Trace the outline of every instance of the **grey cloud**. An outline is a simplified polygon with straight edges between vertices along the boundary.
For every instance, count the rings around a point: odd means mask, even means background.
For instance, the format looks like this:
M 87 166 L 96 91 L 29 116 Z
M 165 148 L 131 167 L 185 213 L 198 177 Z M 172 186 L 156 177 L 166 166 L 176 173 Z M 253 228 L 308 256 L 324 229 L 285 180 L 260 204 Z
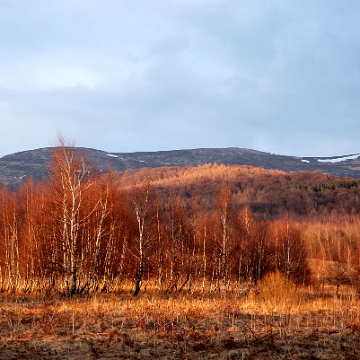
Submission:
M 54 142 L 59 131 L 79 145 L 111 151 L 148 151 L 182 148 L 238 146 L 291 155 L 333 155 L 359 152 L 358 139 L 359 100 L 360 6 L 359 2 L 300 1 L 291 0 L 257 1 L 233 1 L 229 0 L 128 2 L 124 1 L 35 1 L 0 2 L 0 132 L 5 135 L 0 148 L 0 154 L 48 145 Z

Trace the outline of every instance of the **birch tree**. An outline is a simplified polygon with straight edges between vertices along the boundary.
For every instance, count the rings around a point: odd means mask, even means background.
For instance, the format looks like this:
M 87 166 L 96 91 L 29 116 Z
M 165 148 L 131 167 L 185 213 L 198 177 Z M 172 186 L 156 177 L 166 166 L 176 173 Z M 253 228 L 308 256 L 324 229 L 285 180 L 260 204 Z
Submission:
M 135 287 L 134 296 L 138 295 L 141 289 L 143 277 L 144 272 L 145 262 L 149 253 L 151 244 L 150 239 L 150 207 L 149 200 L 150 184 L 148 183 L 144 186 L 138 187 L 134 186 L 132 196 L 132 202 L 137 224 L 137 235 L 136 239 L 137 245 L 134 254 L 138 264 L 136 272 L 135 281 Z
M 221 190 L 218 200 L 218 210 L 220 218 L 220 237 L 218 240 L 218 245 L 220 252 L 220 276 L 222 284 L 223 290 L 225 290 L 227 285 L 228 269 L 228 261 L 230 246 L 230 224 L 231 202 L 231 193 L 229 187 L 226 187 Z
M 71 297 L 78 289 L 79 252 L 78 248 L 80 241 L 80 230 L 85 221 L 96 208 L 97 201 L 92 209 L 88 209 L 86 214 L 83 211 L 83 205 L 84 193 L 90 188 L 93 183 L 91 180 L 91 167 L 87 165 L 82 155 L 73 147 L 66 147 L 64 141 L 60 138 L 60 146 L 54 150 L 54 160 L 50 168 L 52 179 L 50 186 L 50 190 L 52 193 L 52 205 L 55 224 L 59 238 L 61 249 L 62 258 L 60 261 L 64 278 L 64 289 Z

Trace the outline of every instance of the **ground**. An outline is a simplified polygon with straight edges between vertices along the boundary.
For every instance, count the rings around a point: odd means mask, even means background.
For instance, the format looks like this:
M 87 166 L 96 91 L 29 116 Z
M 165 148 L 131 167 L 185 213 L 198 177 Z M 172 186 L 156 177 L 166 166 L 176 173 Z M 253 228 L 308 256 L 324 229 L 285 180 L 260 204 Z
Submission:
M 125 293 L 82 296 L 70 299 L 58 296 L 44 298 L 37 296 L 24 296 L 3 294 L 0 299 L 0 359 L 197 359 L 356 359 L 360 358 L 360 302 L 350 294 L 339 296 L 325 295 L 317 296 L 304 290 L 292 294 L 291 298 L 282 295 L 280 302 L 273 293 L 265 298 L 255 294 L 241 295 L 236 293 L 218 294 L 170 294 L 143 293 L 136 297 Z

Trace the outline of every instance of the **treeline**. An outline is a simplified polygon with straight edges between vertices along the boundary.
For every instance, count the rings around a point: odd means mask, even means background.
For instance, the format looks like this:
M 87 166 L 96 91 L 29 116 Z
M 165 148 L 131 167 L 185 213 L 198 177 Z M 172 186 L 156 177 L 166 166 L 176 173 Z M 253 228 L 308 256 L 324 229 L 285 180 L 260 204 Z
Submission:
M 304 237 L 308 254 L 308 258 L 311 263 L 312 275 L 312 282 L 322 288 L 327 284 L 332 284 L 336 286 L 336 292 L 339 292 L 340 286 L 345 284 L 350 285 L 355 289 L 360 297 L 360 220 L 358 215 L 332 216 L 331 215 L 315 219 L 304 219 Z
M 311 185 L 312 176 L 321 181 L 334 179 L 328 175 L 303 173 L 291 174 L 248 167 L 207 165 L 196 168 L 168 168 L 160 170 L 146 170 L 121 174 L 110 171 L 104 174 L 87 164 L 81 153 L 62 144 L 54 153 L 54 160 L 50 167 L 51 177 L 39 183 L 27 180 L 17 192 L 11 192 L 4 186 L 0 192 L 0 291 L 58 292 L 70 295 L 92 291 L 116 291 L 131 282 L 135 296 L 148 285 L 162 291 L 172 292 L 200 290 L 211 291 L 244 290 L 254 285 L 267 273 L 279 270 L 296 283 L 305 284 L 315 280 L 321 285 L 331 277 L 339 286 L 346 280 L 357 286 L 354 275 L 360 269 L 358 219 L 351 215 L 335 218 L 344 220 L 339 228 L 334 227 L 337 222 L 327 221 L 328 217 L 294 219 L 286 207 L 280 208 L 284 216 L 270 219 L 256 205 L 261 192 L 263 197 L 269 196 L 268 192 L 282 194 L 284 189 L 303 191 L 294 187 L 295 182 Z M 309 261 L 316 271 L 310 272 Z
M 214 201 L 212 211 L 204 210 L 195 197 L 189 200 L 174 193 L 164 201 L 150 181 L 123 186 L 116 173 L 100 174 L 88 166 L 81 155 L 74 149 L 62 146 L 54 152 L 54 161 L 50 168 L 51 174 L 50 180 L 38 183 L 30 181 L 23 184 L 17 193 L 11 193 L 5 186 L 0 193 L 0 285 L 2 290 L 13 291 L 59 291 L 69 294 L 82 293 L 91 290 L 111 291 L 120 287 L 126 282 L 133 282 L 135 295 L 139 292 L 144 282 L 151 282 L 161 291 L 190 291 L 196 287 L 204 290 L 223 290 L 232 287 L 255 283 L 268 272 L 278 269 L 297 282 L 308 282 L 309 272 L 300 228 L 293 223 L 285 221 L 274 223 L 254 220 L 251 212 L 246 206 L 240 212 L 235 209 L 230 187 L 223 187 Z

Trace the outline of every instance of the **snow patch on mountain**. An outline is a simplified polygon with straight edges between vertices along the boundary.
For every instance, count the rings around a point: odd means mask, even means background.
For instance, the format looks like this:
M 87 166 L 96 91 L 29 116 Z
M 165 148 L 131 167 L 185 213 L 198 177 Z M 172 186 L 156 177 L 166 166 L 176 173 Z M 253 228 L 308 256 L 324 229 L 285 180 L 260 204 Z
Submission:
M 338 158 L 326 159 L 317 159 L 318 162 L 322 162 L 324 163 L 328 162 L 331 163 L 335 163 L 342 162 L 348 160 L 354 160 L 358 158 L 359 158 L 360 154 L 354 154 L 356 155 L 351 155 L 343 157 Z

